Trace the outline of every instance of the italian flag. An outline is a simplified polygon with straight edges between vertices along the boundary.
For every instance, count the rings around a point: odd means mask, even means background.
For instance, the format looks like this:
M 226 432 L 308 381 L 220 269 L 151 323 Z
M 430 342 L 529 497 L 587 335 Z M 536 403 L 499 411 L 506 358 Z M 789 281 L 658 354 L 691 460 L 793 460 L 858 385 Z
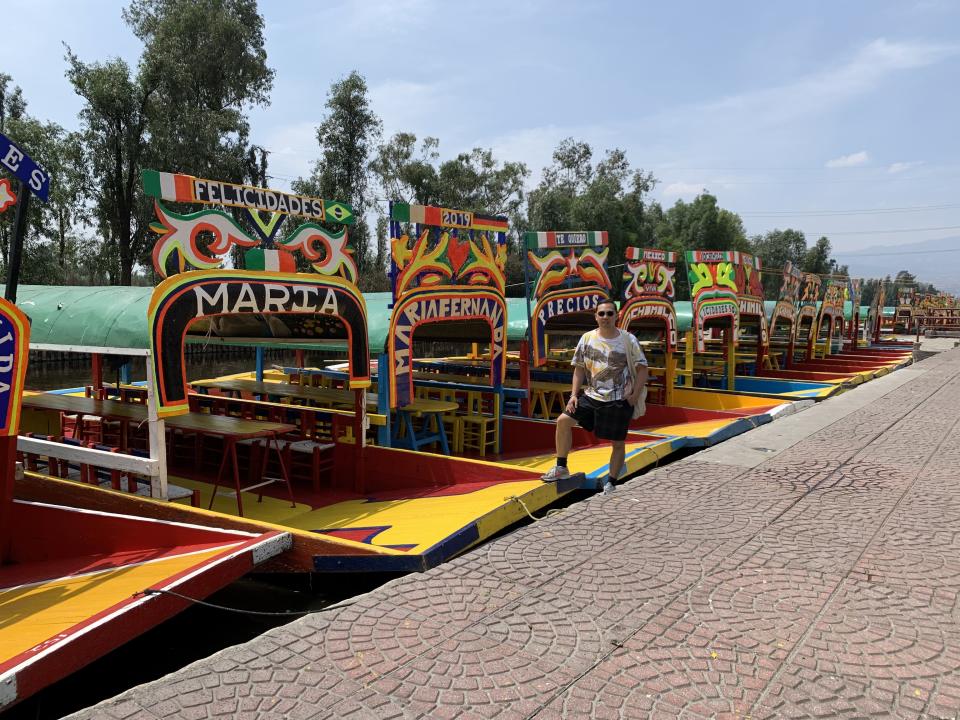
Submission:
M 244 256 L 246 268 L 252 270 L 286 272 L 296 272 L 296 265 L 293 253 L 283 250 L 254 248 L 246 252 Z

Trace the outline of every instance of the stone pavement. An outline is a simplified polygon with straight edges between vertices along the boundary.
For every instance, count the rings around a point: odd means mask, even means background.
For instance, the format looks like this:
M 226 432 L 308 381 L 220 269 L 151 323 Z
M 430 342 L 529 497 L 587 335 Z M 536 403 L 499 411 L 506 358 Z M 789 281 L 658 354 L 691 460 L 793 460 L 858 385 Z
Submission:
M 75 715 L 102 718 L 450 718 L 897 717 L 954 718 L 960 714 L 960 476 L 960 350 L 951 350 L 622 485 L 612 497 L 596 496 L 498 539 L 429 572 L 397 579 L 348 606 L 309 616 Z

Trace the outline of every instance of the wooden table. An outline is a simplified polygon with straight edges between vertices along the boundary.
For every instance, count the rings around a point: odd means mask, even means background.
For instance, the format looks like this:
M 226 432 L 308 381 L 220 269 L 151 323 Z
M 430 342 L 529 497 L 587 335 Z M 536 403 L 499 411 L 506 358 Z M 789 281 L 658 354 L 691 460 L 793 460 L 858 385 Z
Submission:
M 407 434 L 404 438 L 394 437 L 393 441 L 397 447 L 407 446 L 414 451 L 423 445 L 439 441 L 444 455 L 450 455 L 449 448 L 442 417 L 444 413 L 454 412 L 460 407 L 456 402 L 425 399 L 417 399 L 408 405 L 398 409 L 398 426 L 405 427 Z M 413 416 L 423 417 L 424 421 L 418 433 L 414 426 Z M 430 427 L 431 421 L 436 424 L 434 428 Z
M 297 431 L 296 425 L 195 413 L 190 413 L 165 419 L 165 426 L 172 429 L 221 437 L 224 442 L 224 450 L 212 493 L 209 508 L 213 504 L 217 489 L 222 482 L 229 461 L 231 465 L 239 516 L 243 515 L 241 492 L 264 486 L 275 481 L 263 482 L 244 488 L 240 488 L 239 467 L 235 445 L 239 440 L 264 438 L 266 442 L 265 450 L 269 450 L 271 440 L 278 455 L 284 482 L 287 486 L 290 502 L 294 503 L 288 470 L 285 465 L 279 443 L 279 435 Z M 148 421 L 147 406 L 142 404 L 56 394 L 24 395 L 22 403 L 25 408 L 56 411 L 77 415 L 79 424 L 83 416 L 113 419 L 121 421 L 123 450 L 126 450 L 126 425 L 131 422 L 141 423 Z M 268 459 L 268 452 L 264 452 L 262 476 Z
M 244 379 L 213 379 L 197 381 L 190 384 L 199 390 L 216 389 L 226 392 L 233 393 L 237 396 L 243 392 L 263 396 L 274 396 L 316 402 L 331 405 L 346 405 L 352 408 L 355 400 L 355 391 L 351 390 L 304 386 L 290 383 L 266 382 Z M 368 405 L 376 403 L 368 398 Z

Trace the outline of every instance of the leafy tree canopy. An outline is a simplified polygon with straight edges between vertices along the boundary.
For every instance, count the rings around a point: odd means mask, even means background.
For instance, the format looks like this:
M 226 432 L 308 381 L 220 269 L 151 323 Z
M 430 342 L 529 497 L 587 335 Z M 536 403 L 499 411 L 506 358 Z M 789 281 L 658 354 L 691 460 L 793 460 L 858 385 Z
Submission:
M 594 162 L 592 148 L 587 143 L 568 138 L 560 143 L 554 152 L 552 165 L 544 169 L 541 183 L 529 194 L 527 222 L 524 229 L 539 230 L 607 230 L 610 244 L 608 264 L 611 268 L 623 264 L 625 249 L 628 245 L 651 246 L 655 244 L 655 226 L 661 216 L 659 205 L 650 202 L 648 197 L 657 182 L 651 173 L 632 169 L 624 151 L 619 149 L 609 150 L 601 160 Z M 620 273 L 611 270 L 611 279 L 617 289 L 620 281 Z

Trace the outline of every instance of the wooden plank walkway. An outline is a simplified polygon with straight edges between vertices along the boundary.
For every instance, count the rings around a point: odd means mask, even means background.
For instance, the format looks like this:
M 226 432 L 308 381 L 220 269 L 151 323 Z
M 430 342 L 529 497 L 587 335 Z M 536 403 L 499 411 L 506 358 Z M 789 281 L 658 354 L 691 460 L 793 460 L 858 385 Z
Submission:
M 516 531 L 430 572 L 400 578 L 340 609 L 311 615 L 73 716 L 88 718 L 392 718 L 895 717 L 954 718 L 960 711 L 960 350 L 950 351 L 622 485 L 611 497 L 597 496 Z

